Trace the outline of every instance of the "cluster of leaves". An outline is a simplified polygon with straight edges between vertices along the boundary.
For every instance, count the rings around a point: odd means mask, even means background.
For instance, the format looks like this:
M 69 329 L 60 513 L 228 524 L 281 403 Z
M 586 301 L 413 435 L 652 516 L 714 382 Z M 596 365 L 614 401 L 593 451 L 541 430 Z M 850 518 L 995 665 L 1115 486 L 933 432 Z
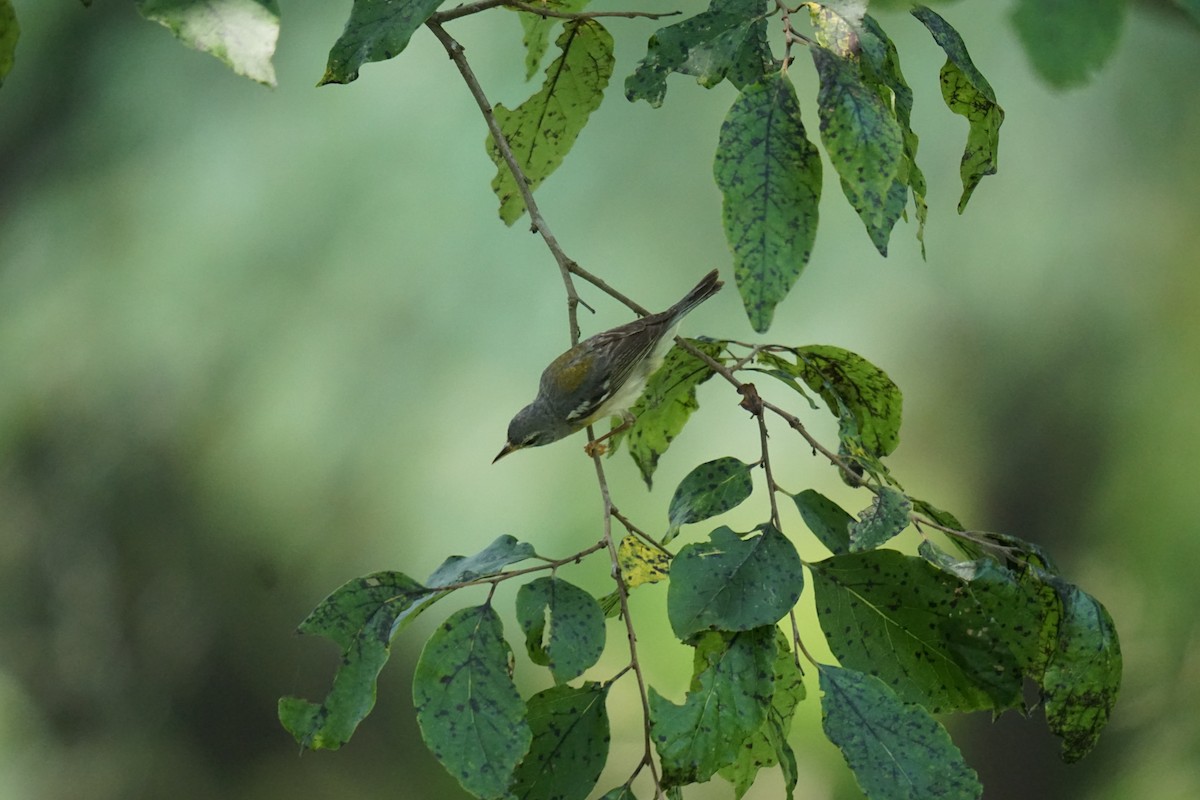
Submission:
M 620 543 L 618 561 L 625 591 L 667 579 L 667 614 L 673 633 L 694 652 L 692 681 L 681 704 L 650 688 L 648 728 L 661 766 L 660 787 L 677 797 L 681 787 L 721 775 L 742 798 L 762 768 L 780 766 L 791 798 L 798 779 L 796 758 L 787 740 L 795 707 L 806 698 L 800 639 L 778 628 L 807 593 L 837 664 L 815 663 L 824 728 L 870 798 L 979 798 L 982 787 L 934 713 L 1025 710 L 1024 681 L 1037 684 L 1048 725 L 1063 741 L 1063 757 L 1073 762 L 1093 748 L 1115 700 L 1121 674 L 1120 650 L 1112 620 L 1098 601 L 1062 577 L 1042 549 L 1015 537 L 966 531 L 950 514 L 900 490 L 882 461 L 897 446 L 902 395 L 884 372 L 854 353 L 833 346 L 757 347 L 749 357 L 736 357 L 729 342 L 695 340 L 673 350 L 639 402 L 637 421 L 623 440 L 646 477 L 695 409 L 695 389 L 720 366 L 772 377 L 838 418 L 842 457 L 863 470 L 847 470 L 848 481 L 872 493 L 871 502 L 855 517 L 812 488 L 792 494 L 770 484 L 767 491 L 786 495 L 831 556 L 806 564 L 775 516 L 744 533 L 720 526 L 671 555 L 661 544 L 630 533 Z M 290 697 L 280 701 L 280 719 L 299 742 L 310 748 L 337 748 L 374 705 L 375 681 L 392 641 L 416 615 L 453 590 L 490 585 L 486 602 L 453 613 L 427 641 L 415 672 L 413 691 L 419 725 L 430 750 L 470 793 L 481 798 L 587 798 L 607 762 L 609 735 L 606 701 L 611 686 L 627 669 L 603 681 L 581 680 L 599 661 L 605 645 L 605 616 L 620 610 L 612 598 L 597 598 L 557 574 L 582 554 L 515 571 L 509 566 L 537 557 L 532 547 L 505 536 L 475 556 L 451 558 L 422 583 L 392 571 L 352 581 L 333 593 L 302 623 L 301 631 L 331 637 L 343 652 L 331 692 L 321 704 Z M 698 466 L 681 481 L 670 500 L 664 543 L 687 525 L 702 523 L 743 504 L 753 494 L 755 465 L 725 456 Z M 518 691 L 500 616 L 491 601 L 496 583 L 549 570 L 518 589 L 515 610 L 530 661 L 547 669 L 554 685 L 523 700 Z M 910 526 L 947 534 L 960 551 L 954 557 L 926 535 L 916 556 L 881 547 Z M 603 795 L 608 800 L 634 797 L 631 779 Z

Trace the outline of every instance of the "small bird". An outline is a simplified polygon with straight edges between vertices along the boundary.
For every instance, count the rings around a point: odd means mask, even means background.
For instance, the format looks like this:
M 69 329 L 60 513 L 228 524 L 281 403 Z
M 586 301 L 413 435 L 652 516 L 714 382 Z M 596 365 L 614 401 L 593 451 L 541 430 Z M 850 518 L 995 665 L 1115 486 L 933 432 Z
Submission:
M 668 309 L 591 336 L 557 357 L 542 373 L 536 399 L 516 414 L 509 424 L 506 444 L 492 463 L 519 449 L 549 444 L 584 428 L 596 421 L 609 416 L 624 416 L 626 427 L 634 421 L 628 410 L 638 399 L 649 378 L 660 366 L 673 341 L 675 328 L 684 316 L 723 287 L 714 269 L 679 301 Z

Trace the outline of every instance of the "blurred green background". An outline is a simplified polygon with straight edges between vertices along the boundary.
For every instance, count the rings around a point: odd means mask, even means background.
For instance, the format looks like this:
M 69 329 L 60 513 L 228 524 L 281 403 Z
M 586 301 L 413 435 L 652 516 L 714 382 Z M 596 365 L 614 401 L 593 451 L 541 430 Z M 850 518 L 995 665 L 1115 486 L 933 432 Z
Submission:
M 279 695 L 324 696 L 338 656 L 330 643 L 293 634 L 304 614 L 344 580 L 383 568 L 425 577 L 449 553 L 473 553 L 504 532 L 532 542 L 547 556 L 566 555 L 599 537 L 596 479 L 576 440 L 490 464 L 512 413 L 531 397 L 541 367 L 567 344 L 562 286 L 550 256 L 522 222 L 510 230 L 497 221 L 481 117 L 443 51 L 424 30 L 397 61 L 367 66 L 357 84 L 313 89 L 349 4 L 286 4 L 274 92 L 246 81 L 137 16 L 129 3 L 15 2 L 25 32 L 0 107 L 0 798 L 462 797 L 420 742 L 409 697 L 411 670 L 424 637 L 454 604 L 480 603 L 483 595 L 449 599 L 404 633 L 381 677 L 378 706 L 343 751 L 303 754 L 274 718 Z M 892 467 L 905 486 L 979 528 L 1007 531 L 1047 546 L 1067 574 L 1108 605 L 1123 639 L 1126 683 L 1111 724 L 1091 758 L 1065 768 L 1039 715 L 949 720 L 989 798 L 1200 798 L 1200 650 L 1197 511 L 1189 465 L 1200 446 L 1200 222 L 1200 35 L 1177 17 L 1142 8 L 1130 15 L 1116 55 L 1087 87 L 1061 94 L 1037 80 L 1008 23 L 1009 4 L 973 1 L 946 8 L 1006 108 L 999 175 L 983 181 L 964 217 L 954 214 L 965 123 L 943 108 L 936 82 L 943 56 L 914 19 L 881 11 L 913 88 L 932 208 L 924 263 L 909 223 L 897 226 L 888 260 L 880 259 L 829 175 L 814 257 L 765 341 L 840 344 L 883 366 L 905 391 L 906 422 Z M 564 166 L 538 193 L 549 223 L 570 255 L 649 307 L 664 307 L 713 265 L 730 272 L 710 160 L 733 90 L 674 77 L 663 109 L 625 103 L 620 90 L 657 23 L 612 19 L 619 61 L 613 87 Z M 716 382 L 701 388 L 702 412 L 663 460 L 650 494 L 623 453 L 609 464 L 616 504 L 651 531 L 664 528 L 671 488 L 695 464 L 722 455 L 756 458 L 757 430 Z M 513 106 L 526 96 L 517 19 L 496 12 L 453 24 L 492 100 Z M 822 737 L 814 686 L 794 733 L 805 799 L 858 797 L 839 755 Z M 661 618 L 665 591 L 653 586 L 635 595 L 648 678 L 669 697 L 682 698 L 690 665 Z M 782 429 L 773 439 L 781 482 L 795 490 L 813 486 L 856 508 L 865 504 Z M 628 692 L 613 696 L 614 741 L 606 785 L 621 781 L 640 753 L 639 713 Z M 686 333 L 753 338 L 731 287 L 690 317 Z M 587 333 L 627 319 L 623 309 L 588 291 Z M 815 84 L 803 52 L 792 72 L 813 137 Z M 596 592 L 608 592 L 607 566 L 596 561 L 563 574 Z M 767 515 L 761 492 L 728 521 L 747 528 Z M 806 558 L 822 553 L 794 515 L 784 522 Z M 615 627 L 598 676 L 619 669 L 623 641 Z M 519 679 L 528 692 L 547 681 L 520 659 Z M 720 779 L 687 797 L 730 797 Z M 833 424 L 796 406 L 830 442 Z M 781 797 L 773 775 L 751 797 Z

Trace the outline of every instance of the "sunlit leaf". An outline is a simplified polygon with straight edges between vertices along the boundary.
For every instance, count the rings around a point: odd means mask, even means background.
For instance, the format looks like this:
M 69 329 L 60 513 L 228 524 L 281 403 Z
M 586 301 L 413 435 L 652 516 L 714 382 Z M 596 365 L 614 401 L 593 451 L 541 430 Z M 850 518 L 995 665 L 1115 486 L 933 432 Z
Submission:
M 645 57 L 625 82 L 626 97 L 632 102 L 642 98 L 656 108 L 662 104 L 667 88 L 667 78 L 672 73 L 693 75 L 702 86 L 711 88 L 727 78 L 738 88 L 757 81 L 775 67 L 766 38 L 766 15 L 770 9 L 766 0 L 712 0 L 708 9 L 690 18 L 660 29 L 650 38 Z
M 734 457 L 722 457 L 698 466 L 681 481 L 672 498 L 668 511 L 669 528 L 663 539 L 664 544 L 673 539 L 682 525 L 701 521 L 725 512 L 735 507 L 749 497 L 753 488 L 749 465 Z
M 529 749 L 532 733 L 526 718 L 526 707 L 509 676 L 510 649 L 503 635 L 502 621 L 490 605 L 464 608 L 450 616 L 432 635 L 420 655 L 413 678 L 413 699 L 422 736 L 430 751 L 467 791 L 486 800 L 506 798 L 515 767 Z
M 223 0 L 219 3 L 208 0 L 138 0 L 138 10 L 145 18 L 161 23 L 185 44 L 200 51 L 209 53 L 228 65 L 234 72 L 266 85 L 276 86 L 276 78 L 272 62 L 280 27 L 280 11 L 277 0 Z
M 868 800 L 927 800 L 932 797 L 950 800 L 973 800 L 982 796 L 982 787 L 975 772 L 965 762 L 943 726 L 920 706 L 905 703 L 878 678 L 858 671 L 823 665 L 818 668 L 822 697 L 822 723 L 827 736 L 841 751 Z
M 935 12 L 923 6 L 918 6 L 910 12 L 929 29 L 935 40 L 947 54 L 947 60 L 940 72 L 941 90 L 947 106 L 955 113 L 966 117 L 969 123 L 967 143 L 961 162 L 960 173 L 964 189 L 958 204 L 958 210 L 961 214 L 976 187 L 984 176 L 994 174 L 997 170 L 999 131 L 1004 119 L 1004 111 L 999 105 L 992 87 L 974 65 L 960 36 L 954 28 Z
M 1043 0 L 1018 0 L 1011 18 L 1020 40 L 1034 67 L 1042 78 L 1057 87 L 1077 86 L 1086 83 L 1108 60 L 1116 49 L 1127 12 L 1128 0 L 1056 0 L 1050 3 Z
M 609 748 L 609 723 L 606 710 L 607 688 L 595 682 L 585 682 L 581 687 L 557 686 L 535 694 L 528 701 L 528 719 L 533 738 L 528 753 L 517 769 L 509 795 L 518 800 L 585 800 L 598 780 L 606 761 Z
M 773 669 L 776 653 L 774 624 L 738 633 L 712 632 L 701 635 L 697 641 L 694 672 L 691 687 L 683 704 L 677 706 L 650 688 L 651 734 L 662 763 L 664 784 L 671 786 L 707 781 L 721 768 L 734 763 L 745 742 L 763 723 L 772 698 Z
M 803 520 L 816 537 L 835 555 L 842 554 L 850 552 L 849 526 L 854 522 L 854 518 L 834 502 L 814 490 L 808 489 L 793 496 L 793 500 Z
M 521 586 L 517 593 L 516 608 L 518 621 L 525 633 L 528 653 L 534 663 L 548 667 L 558 684 L 573 680 L 597 662 L 604 650 L 606 633 L 603 612 L 593 596 L 576 586 L 558 577 L 542 577 Z
M 684 640 L 701 631 L 714 630 L 737 631 L 775 624 L 795 605 L 803 588 L 803 571 L 799 557 L 791 542 L 772 526 L 764 525 L 761 532 L 744 539 L 725 526 L 713 531 L 709 541 L 686 545 L 673 560 L 668 591 L 668 616 L 676 636 Z
M 613 70 L 613 40 L 607 30 L 594 20 L 569 20 L 555 43 L 562 53 L 545 70 L 545 80 L 540 90 L 513 110 L 497 103 L 494 109 L 495 117 L 531 190 L 537 187 L 559 167 L 587 122 L 591 113 L 598 108 Z M 498 168 L 492 187 L 500 201 L 500 217 L 510 226 L 526 212 L 525 205 L 509 166 L 490 134 L 486 143 L 487 153 Z
M 676 345 L 668 352 L 663 364 L 650 379 L 639 400 L 630 410 L 636 420 L 630 428 L 611 439 L 611 452 L 615 453 L 621 442 L 625 442 L 648 487 L 660 458 L 683 428 L 691 414 L 699 407 L 696 397 L 696 388 L 714 374 L 710 365 Z M 689 339 L 689 343 L 718 362 L 724 348 L 724 342 Z
M 809 259 L 817 229 L 822 173 L 820 157 L 814 145 L 807 138 L 794 88 L 788 78 L 774 73 L 758 83 L 745 87 L 728 113 L 721 129 L 714 165 L 714 176 L 723 196 L 723 218 L 726 237 L 734 258 L 735 277 L 750 324 L 760 333 L 769 329 L 776 306 L 785 298 Z

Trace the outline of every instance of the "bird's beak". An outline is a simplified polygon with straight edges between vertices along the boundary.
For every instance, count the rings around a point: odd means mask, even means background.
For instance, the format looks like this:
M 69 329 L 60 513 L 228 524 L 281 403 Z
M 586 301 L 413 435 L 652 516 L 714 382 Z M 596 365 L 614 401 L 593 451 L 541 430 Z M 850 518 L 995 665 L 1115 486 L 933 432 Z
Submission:
M 493 464 L 495 463 L 505 456 L 521 448 L 520 447 L 511 443 L 506 443 L 502 450 L 499 453 L 493 460 Z

